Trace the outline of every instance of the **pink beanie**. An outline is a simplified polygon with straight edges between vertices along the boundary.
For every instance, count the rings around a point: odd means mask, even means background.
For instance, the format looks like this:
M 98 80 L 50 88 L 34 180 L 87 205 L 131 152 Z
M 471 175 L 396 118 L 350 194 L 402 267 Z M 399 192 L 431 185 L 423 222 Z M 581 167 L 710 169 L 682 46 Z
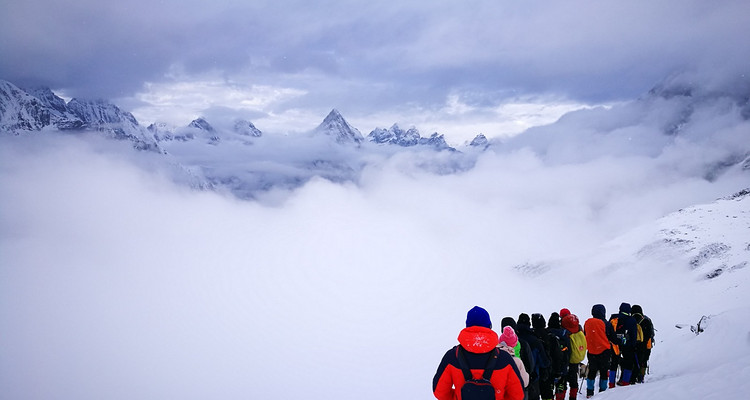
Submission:
M 503 328 L 503 331 L 499 338 L 499 343 L 505 342 L 505 344 L 512 348 L 516 346 L 518 339 L 516 334 L 512 327 L 507 326 Z

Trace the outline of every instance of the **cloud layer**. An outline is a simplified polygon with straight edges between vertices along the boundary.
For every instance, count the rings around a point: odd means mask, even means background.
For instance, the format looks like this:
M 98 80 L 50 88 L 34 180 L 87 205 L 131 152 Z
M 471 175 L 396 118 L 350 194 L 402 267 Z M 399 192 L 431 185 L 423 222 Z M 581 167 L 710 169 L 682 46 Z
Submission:
M 71 96 L 122 98 L 147 102 L 141 105 L 159 107 L 149 102 L 149 95 L 165 95 L 208 74 L 230 92 L 234 88 L 269 87 L 300 94 L 253 110 L 258 113 L 292 116 L 304 112 L 320 116 L 335 106 L 351 117 L 365 119 L 372 113 L 385 113 L 391 117 L 381 123 L 419 123 L 422 114 L 435 121 L 454 96 L 471 108 L 461 121 L 491 121 L 481 115 L 519 96 L 547 95 L 583 104 L 605 103 L 640 95 L 668 75 L 680 71 L 736 76 L 746 73 L 750 54 L 743 38 L 750 36 L 747 3 L 741 0 L 724 0 L 706 4 L 700 0 L 622 3 L 579 1 L 561 3 L 480 1 L 466 4 L 409 1 L 386 5 L 363 2 L 317 2 L 315 6 L 296 0 L 240 2 L 225 0 L 214 2 L 138 1 L 121 4 L 94 2 L 29 1 L 9 3 L 0 19 L 0 77 L 21 84 L 46 84 Z

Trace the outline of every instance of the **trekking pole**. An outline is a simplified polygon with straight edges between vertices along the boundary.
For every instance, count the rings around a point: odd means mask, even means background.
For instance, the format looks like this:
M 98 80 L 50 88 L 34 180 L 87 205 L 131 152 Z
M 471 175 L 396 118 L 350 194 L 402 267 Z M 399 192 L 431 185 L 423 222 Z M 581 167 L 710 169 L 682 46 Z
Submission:
M 578 393 L 581 394 L 583 393 L 583 388 L 584 382 L 586 378 L 584 377 L 582 377 L 581 382 L 580 386 L 579 384 L 579 389 Z
M 587 378 L 589 365 L 587 363 L 583 368 L 584 364 L 580 364 L 582 368 L 579 369 L 581 373 L 581 383 L 579 386 L 579 394 L 583 394 L 583 387 L 585 379 Z

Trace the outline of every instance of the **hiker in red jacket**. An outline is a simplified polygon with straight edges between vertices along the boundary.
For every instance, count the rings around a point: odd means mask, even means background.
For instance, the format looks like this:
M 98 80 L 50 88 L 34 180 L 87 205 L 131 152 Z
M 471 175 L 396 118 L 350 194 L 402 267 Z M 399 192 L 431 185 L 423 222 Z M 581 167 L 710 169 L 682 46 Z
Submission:
M 498 340 L 498 335 L 491 329 L 492 325 L 488 312 L 480 307 L 474 307 L 467 313 L 466 328 L 461 331 L 458 337 L 459 344 L 446 352 L 441 361 L 433 380 L 433 393 L 438 400 L 462 400 L 462 390 L 478 387 L 474 385 L 465 385 L 467 378 L 477 380 L 486 377 L 494 390 L 496 400 L 523 400 L 524 395 L 519 373 L 511 356 L 506 352 L 497 350 Z

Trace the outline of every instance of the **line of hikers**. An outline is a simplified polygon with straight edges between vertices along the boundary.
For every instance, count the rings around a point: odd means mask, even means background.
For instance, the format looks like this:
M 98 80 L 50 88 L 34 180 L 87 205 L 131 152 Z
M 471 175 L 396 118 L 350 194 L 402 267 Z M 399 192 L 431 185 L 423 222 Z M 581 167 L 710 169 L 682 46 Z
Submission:
M 592 307 L 591 316 L 581 327 L 578 317 L 565 308 L 551 314 L 547 322 L 542 314 L 520 314 L 517 321 L 510 317 L 502 318 L 500 335 L 493 331 L 489 313 L 481 307 L 474 307 L 467 313 L 466 326 L 458 336 L 459 345 L 452 348 L 444 355 L 433 379 L 433 393 L 438 400 L 553 400 L 564 400 L 569 387 L 569 399 L 576 400 L 579 390 L 578 378 L 586 378 L 586 398 L 594 397 L 597 374 L 599 378 L 599 391 L 642 382 L 648 370 L 648 362 L 654 341 L 655 328 L 640 306 L 622 302 L 618 312 L 607 320 L 605 305 L 597 304 Z M 588 364 L 582 363 L 587 355 Z

